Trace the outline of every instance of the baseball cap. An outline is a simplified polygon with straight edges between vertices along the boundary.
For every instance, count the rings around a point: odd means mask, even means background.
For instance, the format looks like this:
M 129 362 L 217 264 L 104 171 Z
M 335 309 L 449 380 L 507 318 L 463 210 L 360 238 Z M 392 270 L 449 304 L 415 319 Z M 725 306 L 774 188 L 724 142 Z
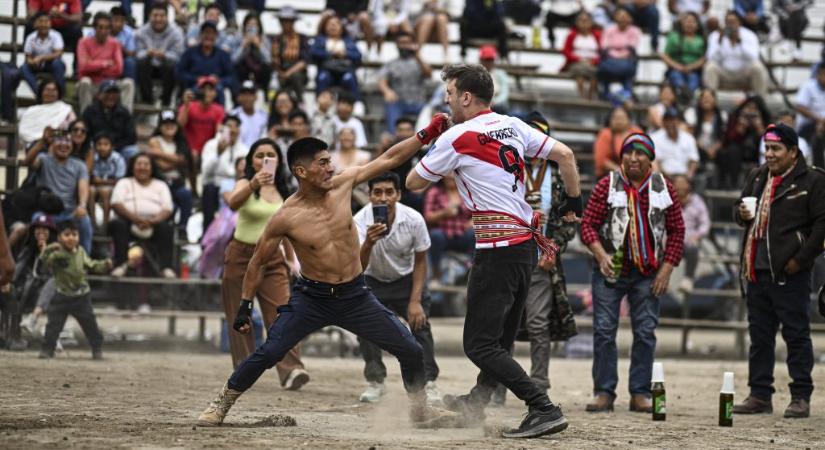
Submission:
M 213 85 L 211 86 L 216 87 L 218 83 L 218 79 L 214 76 L 212 75 L 208 75 L 206 76 L 202 76 L 197 79 L 197 87 L 200 88 L 208 84 Z
M 121 91 L 120 87 L 115 80 L 107 79 L 102 82 L 99 87 L 99 93 L 114 92 L 119 92 Z
M 255 84 L 252 80 L 247 80 L 242 83 L 240 88 L 239 91 L 242 92 L 256 92 L 257 90 Z
M 55 223 L 52 217 L 44 214 L 37 214 L 31 224 L 31 228 L 39 227 L 43 227 L 55 231 L 56 229 Z
M 176 121 L 176 115 L 174 111 L 170 110 L 162 110 L 159 116 L 159 123 L 177 122 Z
M 550 131 L 550 125 L 546 118 L 539 112 L 534 110 L 527 114 L 524 119 L 525 122 L 532 127 L 540 131 L 544 134 L 549 135 Z
M 280 9 L 277 15 L 278 18 L 282 20 L 297 20 L 298 16 L 297 12 L 293 7 L 289 6 L 285 6 Z
M 485 45 L 480 48 L 479 57 L 482 60 L 492 60 L 497 59 L 498 53 L 495 47 L 491 45 Z
M 798 146 L 798 135 L 794 129 L 784 124 L 778 123 L 780 124 L 772 124 L 768 126 L 762 138 L 767 142 L 780 142 L 785 145 L 789 149 Z

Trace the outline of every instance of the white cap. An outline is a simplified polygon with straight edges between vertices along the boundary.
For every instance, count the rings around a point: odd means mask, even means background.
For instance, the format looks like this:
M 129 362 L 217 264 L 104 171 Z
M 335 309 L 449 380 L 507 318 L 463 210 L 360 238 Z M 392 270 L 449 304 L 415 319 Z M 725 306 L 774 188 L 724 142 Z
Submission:
M 722 388 L 720 392 L 724 394 L 735 394 L 734 387 L 734 372 L 724 372 L 723 377 L 723 381 Z
M 663 363 L 659 362 L 654 362 L 652 370 L 652 382 L 665 382 L 664 376 Z

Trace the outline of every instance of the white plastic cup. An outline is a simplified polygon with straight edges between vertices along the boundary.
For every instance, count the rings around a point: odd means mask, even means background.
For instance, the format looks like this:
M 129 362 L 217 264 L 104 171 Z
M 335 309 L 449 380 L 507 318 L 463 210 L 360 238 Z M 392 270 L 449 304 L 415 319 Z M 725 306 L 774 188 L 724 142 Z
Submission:
M 653 362 L 652 378 L 651 382 L 665 382 L 664 376 L 663 363 L 659 362 Z
M 722 387 L 720 392 L 724 394 L 735 394 L 734 387 L 734 372 L 724 372 L 723 377 L 723 382 Z
M 742 202 L 745 206 L 751 217 L 754 217 L 756 213 L 756 209 L 757 199 L 756 197 L 750 196 L 751 197 L 746 197 L 742 198 Z

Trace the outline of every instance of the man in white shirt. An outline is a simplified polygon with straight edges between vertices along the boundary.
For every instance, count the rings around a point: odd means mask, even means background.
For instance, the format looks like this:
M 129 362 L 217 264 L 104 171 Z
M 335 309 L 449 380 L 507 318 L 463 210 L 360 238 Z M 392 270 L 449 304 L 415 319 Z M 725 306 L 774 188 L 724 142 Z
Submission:
M 202 206 L 204 218 L 204 231 L 208 228 L 219 206 L 219 187 L 224 180 L 235 180 L 236 171 L 234 162 L 239 158 L 245 158 L 249 149 L 240 139 L 240 119 L 233 115 L 227 115 L 223 121 L 223 125 L 214 138 L 208 141 L 204 145 L 201 157 L 202 191 Z
M 423 349 L 427 402 L 433 404 L 440 402 L 441 398 L 435 383 L 440 371 L 434 357 L 434 344 L 429 322 L 430 296 L 426 286 L 427 268 L 427 251 L 431 244 L 425 220 L 421 214 L 409 207 L 400 203 L 401 191 L 400 178 L 395 172 L 387 172 L 368 181 L 370 202 L 353 217 L 359 234 L 361 264 L 365 268 L 366 282 L 380 302 L 408 322 L 415 338 Z M 386 368 L 382 361 L 380 347 L 359 337 L 361 353 L 365 362 L 364 376 L 370 385 L 359 398 L 361 402 L 377 402 L 385 392 Z M 376 217 L 372 208 L 386 206 L 386 217 Z
M 345 128 L 350 128 L 355 131 L 356 139 L 355 143 L 356 147 L 361 148 L 365 147 L 368 143 L 363 124 L 360 120 L 352 115 L 356 98 L 351 92 L 344 91 L 339 94 L 336 107 L 336 114 L 333 118 L 333 122 L 335 131 L 334 136 L 337 138 L 339 132 Z
M 257 89 L 253 80 L 245 80 L 241 86 L 237 98 L 238 106 L 232 110 L 232 114 L 237 116 L 240 120 L 240 139 L 246 147 L 251 147 L 255 142 L 266 135 L 268 122 L 268 114 L 255 106 L 257 95 Z
M 696 172 L 700 159 L 694 136 L 680 128 L 682 121 L 680 112 L 675 108 L 671 107 L 666 109 L 663 115 L 663 127 L 650 135 L 656 149 L 656 158 L 653 164 L 655 169 L 669 177 L 677 175 L 685 175 L 692 179 Z
M 760 61 L 760 45 L 756 34 L 742 26 L 739 17 L 733 12 L 728 12 L 725 18 L 725 28 L 712 32 L 708 39 L 707 60 L 703 74 L 703 82 L 706 87 L 718 92 L 720 85 L 740 87 L 754 92 L 766 99 L 768 92 L 768 74 L 766 69 Z

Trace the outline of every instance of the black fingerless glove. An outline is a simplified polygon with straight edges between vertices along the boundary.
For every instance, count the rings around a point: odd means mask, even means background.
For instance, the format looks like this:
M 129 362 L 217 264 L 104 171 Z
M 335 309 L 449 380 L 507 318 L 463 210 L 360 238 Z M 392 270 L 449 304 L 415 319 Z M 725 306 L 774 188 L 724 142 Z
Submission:
M 252 300 L 247 300 L 243 299 L 241 303 L 233 325 L 233 329 L 239 332 L 243 326 L 248 324 L 250 321 L 251 313 L 253 308 L 253 304 Z
M 583 212 L 583 207 L 582 196 L 576 197 L 567 197 L 565 203 L 560 207 L 559 214 L 562 216 L 566 215 L 568 212 L 572 211 L 577 217 L 581 217 Z

